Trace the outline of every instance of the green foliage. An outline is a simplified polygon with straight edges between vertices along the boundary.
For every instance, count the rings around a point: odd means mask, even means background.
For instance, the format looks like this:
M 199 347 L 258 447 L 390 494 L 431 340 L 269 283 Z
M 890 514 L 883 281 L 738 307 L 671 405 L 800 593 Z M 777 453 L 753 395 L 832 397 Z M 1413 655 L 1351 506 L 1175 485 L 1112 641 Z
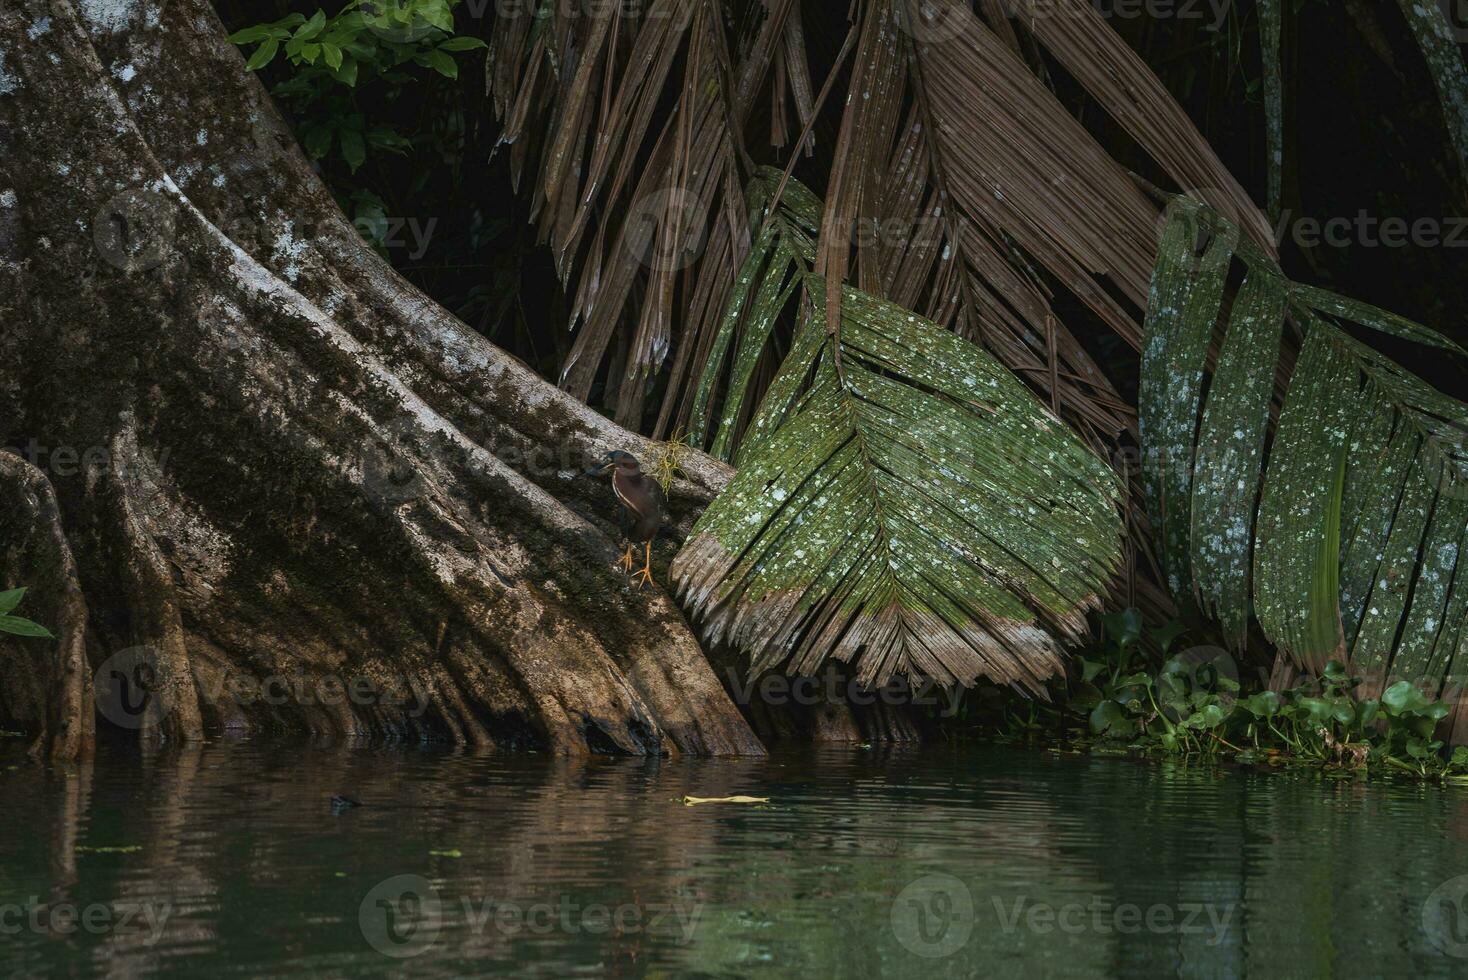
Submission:
M 1085 635 L 1084 611 L 1096 605 L 1120 558 L 1119 482 L 1112 471 L 1037 401 L 1025 386 L 982 349 L 904 308 L 847 286 L 839 329 L 827 329 L 824 301 L 804 303 L 804 323 L 743 438 L 737 476 L 701 517 L 673 566 L 673 578 L 695 612 L 707 618 L 712 642 L 727 638 L 751 653 L 755 673 L 788 659 L 791 672 L 812 675 L 827 658 L 854 662 L 858 682 L 879 687 L 895 674 L 967 686 L 979 675 L 1036 691 L 1063 665 L 1057 640 Z M 724 323 L 743 322 L 733 384 L 739 385 L 768 331 L 761 325 L 802 278 L 808 296 L 825 297 L 824 281 L 803 274 L 804 256 L 765 243 L 773 258 L 751 260 L 732 301 L 753 307 L 746 315 L 732 308 Z M 750 267 L 763 264 L 766 276 L 759 285 Z
M 12 614 L 25 596 L 27 589 L 23 587 L 16 589 L 0 592 L 0 633 L 7 633 L 20 636 L 44 638 L 53 638 L 52 634 L 44 627 L 27 619 Z
M 1446 702 L 1431 700 L 1409 681 L 1397 681 L 1375 698 L 1358 698 L 1361 677 L 1351 676 L 1340 661 L 1328 661 L 1320 675 L 1286 691 L 1259 690 L 1244 695 L 1229 660 L 1220 648 L 1200 647 L 1174 655 L 1169 648 L 1182 630 L 1176 626 L 1151 631 L 1153 644 L 1165 658 L 1155 670 L 1143 667 L 1141 614 L 1132 610 L 1106 617 L 1106 644 L 1078 660 L 1079 679 L 1072 687 L 1066 710 L 1085 714 L 1091 736 L 1175 754 L 1232 755 L 1241 762 L 1275 763 L 1293 761 L 1350 768 L 1377 767 L 1424 777 L 1468 782 L 1468 748 L 1458 747 L 1449 755 L 1434 733 L 1451 708 Z
M 453 8 L 456 0 L 351 0 L 332 17 L 319 8 L 310 18 L 300 13 L 237 31 L 230 39 L 241 46 L 256 45 L 246 61 L 249 70 L 262 70 L 282 54 L 293 70 L 271 91 L 292 113 L 303 148 L 313 160 L 338 159 L 355 175 L 372 153 L 403 154 L 421 146 L 422 134 L 408 134 L 366 119 L 357 102 L 359 90 L 371 86 L 382 87 L 382 97 L 390 101 L 422 75 L 415 67 L 451 80 L 458 78 L 458 56 L 485 47 L 482 39 L 454 35 Z
M 1205 611 L 1217 614 L 1232 642 L 1242 642 L 1251 608 L 1266 635 L 1306 669 L 1317 671 L 1330 659 L 1345 661 L 1376 681 L 1421 680 L 1445 691 L 1460 690 L 1468 668 L 1468 576 L 1458 571 L 1468 529 L 1468 406 L 1447 397 L 1347 332 L 1338 320 L 1461 354 L 1453 343 L 1417 324 L 1318 288 L 1290 283 L 1273 263 L 1207 206 L 1179 197 L 1171 209 L 1153 276 L 1139 398 L 1148 502 L 1169 586 L 1178 597 L 1197 596 Z M 1287 320 L 1304 334 L 1267 462 L 1263 453 L 1272 391 Z M 1235 258 L 1248 272 L 1232 306 L 1211 385 L 1203 386 L 1206 356 L 1219 319 L 1225 281 Z
M 695 390 L 693 411 L 688 434 L 692 445 L 705 445 L 714 420 L 709 418 L 711 398 L 725 370 L 725 358 L 732 347 L 734 355 L 723 400 L 723 410 L 710 453 L 731 462 L 739 445 L 739 422 L 751 397 L 751 379 L 774 330 L 776 322 L 814 263 L 815 241 L 821 218 L 822 202 L 801 183 L 793 179 L 787 182 L 772 216 L 764 224 L 737 277 L 709 355 Z M 761 218 L 783 175 L 770 167 L 759 168 L 746 193 L 756 220 Z

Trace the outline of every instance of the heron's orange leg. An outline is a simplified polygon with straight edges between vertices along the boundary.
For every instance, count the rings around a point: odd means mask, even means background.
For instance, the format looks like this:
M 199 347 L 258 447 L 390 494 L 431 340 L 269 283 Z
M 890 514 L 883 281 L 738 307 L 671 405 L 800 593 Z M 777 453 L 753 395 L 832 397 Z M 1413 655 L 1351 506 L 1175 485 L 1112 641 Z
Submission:
M 624 553 L 618 564 L 626 574 L 631 574 L 635 563 L 633 545 L 629 542 L 626 546 Z
M 634 577 L 638 579 L 638 588 L 640 589 L 644 583 L 655 584 L 652 573 L 650 552 L 651 542 L 645 542 L 645 563 L 644 568 L 638 571 Z

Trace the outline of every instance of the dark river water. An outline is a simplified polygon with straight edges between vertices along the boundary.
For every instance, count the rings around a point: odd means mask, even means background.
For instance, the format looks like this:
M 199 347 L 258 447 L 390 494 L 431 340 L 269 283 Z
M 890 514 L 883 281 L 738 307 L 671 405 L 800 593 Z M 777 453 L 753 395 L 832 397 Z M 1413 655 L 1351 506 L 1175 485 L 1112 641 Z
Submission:
M 41 767 L 11 748 L 0 753 L 0 976 L 235 975 L 1001 977 L 1468 976 L 1468 790 L 1251 773 L 1004 748 L 806 751 L 754 761 L 567 759 L 535 754 L 473 754 L 429 748 L 213 743 L 191 747 L 103 751 L 90 765 Z M 683 796 L 767 795 L 769 804 L 683 805 Z M 360 808 L 332 807 L 338 793 L 361 800 Z

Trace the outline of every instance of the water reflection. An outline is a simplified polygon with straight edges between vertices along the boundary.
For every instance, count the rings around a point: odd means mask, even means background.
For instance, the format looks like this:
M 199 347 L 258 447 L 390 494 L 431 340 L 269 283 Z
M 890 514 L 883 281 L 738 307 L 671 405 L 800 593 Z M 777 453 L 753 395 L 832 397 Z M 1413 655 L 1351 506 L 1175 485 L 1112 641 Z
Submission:
M 1434 787 L 1310 779 L 998 749 L 808 752 L 747 761 L 586 759 L 344 744 L 220 744 L 105 751 L 90 765 L 44 768 L 11 751 L 0 755 L 6 834 L 0 841 L 0 969 L 9 975 L 195 974 L 229 967 L 240 973 L 594 975 L 1048 976 L 1173 975 L 1177 976 L 1463 974 L 1468 960 L 1449 957 L 1462 927 L 1468 871 L 1468 793 Z M 772 804 L 683 806 L 682 796 L 768 795 Z M 332 809 L 336 793 L 362 800 L 361 808 Z

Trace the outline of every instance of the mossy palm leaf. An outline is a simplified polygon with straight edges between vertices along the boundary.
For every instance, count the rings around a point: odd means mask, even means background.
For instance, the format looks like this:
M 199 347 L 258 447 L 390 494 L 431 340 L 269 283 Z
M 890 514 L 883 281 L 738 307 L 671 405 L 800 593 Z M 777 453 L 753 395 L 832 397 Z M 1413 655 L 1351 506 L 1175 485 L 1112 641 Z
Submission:
M 1288 282 L 1274 262 L 1240 239 L 1236 228 L 1198 202 L 1180 198 L 1171 209 L 1153 279 L 1139 399 L 1149 502 L 1170 583 L 1179 596 L 1190 593 L 1242 643 L 1252 610 L 1265 634 L 1304 667 L 1320 669 L 1329 658 L 1347 659 L 1379 688 L 1403 678 L 1455 697 L 1468 673 L 1468 564 L 1459 561 L 1468 539 L 1468 406 L 1442 394 L 1345 330 L 1339 320 L 1463 354 L 1455 345 L 1421 325 L 1315 287 Z M 1286 322 L 1296 325 L 1301 341 L 1267 459 L 1264 455 L 1272 390 Z M 1228 316 L 1210 385 L 1202 383 L 1230 268 L 1236 258 L 1247 269 Z
M 725 371 L 725 360 L 731 348 L 734 352 L 722 401 L 722 413 L 710 453 L 728 461 L 738 446 L 738 426 L 755 369 L 785 308 L 801 286 L 813 263 L 822 202 L 798 180 L 783 181 L 781 172 L 761 166 L 746 189 L 759 235 L 740 269 L 698 381 L 688 433 L 689 443 L 703 445 L 713 425 L 710 416 L 714 392 Z M 780 199 L 766 222 L 760 220 L 777 191 Z
M 714 642 L 731 641 L 750 654 L 755 672 L 787 661 L 789 671 L 808 675 L 828 659 L 853 663 L 858 681 L 878 687 L 897 675 L 968 685 L 980 675 L 1041 694 L 1044 680 L 1062 668 L 1060 641 L 1084 635 L 1086 619 L 1120 560 L 1119 481 L 1103 461 L 1090 452 L 1007 371 L 977 347 L 909 311 L 849 287 L 844 290 L 840 331 L 827 331 L 822 303 L 816 302 L 746 436 L 736 479 L 705 512 L 672 567 L 673 579 Z M 812 276 L 808 294 L 824 297 L 824 283 Z

